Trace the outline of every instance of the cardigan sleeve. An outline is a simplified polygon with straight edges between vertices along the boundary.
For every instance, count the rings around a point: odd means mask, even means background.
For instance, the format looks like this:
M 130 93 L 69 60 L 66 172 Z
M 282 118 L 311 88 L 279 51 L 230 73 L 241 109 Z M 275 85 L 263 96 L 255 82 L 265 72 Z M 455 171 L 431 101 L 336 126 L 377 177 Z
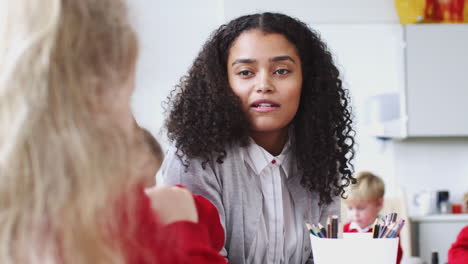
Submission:
M 196 199 L 207 199 L 216 207 L 223 230 L 222 229 L 223 238 L 222 247 L 220 247 L 220 254 L 227 257 L 228 253 L 225 248 L 225 212 L 222 197 L 222 189 L 221 182 L 215 174 L 209 163 L 205 163 L 205 168 L 202 167 L 202 161 L 198 159 L 194 159 L 190 160 L 190 166 L 185 166 L 183 160 L 176 154 L 176 150 L 173 146 L 167 153 L 159 171 L 156 177 L 158 184 L 171 185 L 182 185 L 196 195 L 203 196 Z
M 468 226 L 465 226 L 461 231 L 458 236 L 456 240 L 451 246 L 448 253 L 448 263 L 453 264 L 460 264 L 467 263 L 468 259 Z

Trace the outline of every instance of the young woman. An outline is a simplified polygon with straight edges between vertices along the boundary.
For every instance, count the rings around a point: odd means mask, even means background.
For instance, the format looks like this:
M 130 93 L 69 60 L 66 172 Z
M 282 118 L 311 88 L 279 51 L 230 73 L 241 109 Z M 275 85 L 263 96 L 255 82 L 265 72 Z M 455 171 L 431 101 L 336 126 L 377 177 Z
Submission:
M 17 0 L 0 2 L 0 67 L 0 263 L 200 263 L 227 263 L 219 253 L 224 239 L 217 211 L 209 202 L 201 197 L 194 197 L 187 191 L 178 187 L 157 188 L 149 192 L 153 203 L 143 192 L 144 180 L 159 160 L 153 160 L 140 129 L 136 127 L 130 108 L 130 96 L 133 90 L 135 61 L 138 53 L 136 36 L 128 21 L 126 4 L 119 0 Z
M 171 99 L 167 126 L 169 138 L 174 141 L 174 146 L 167 154 L 157 179 L 168 184 L 182 184 L 196 194 L 200 194 L 212 201 L 218 209 L 226 234 L 226 240 L 222 253 L 233 263 L 303 263 L 312 260 L 309 236 L 304 222 L 325 222 L 328 215 L 339 214 L 339 197 L 353 180 L 350 162 L 353 155 L 353 135 L 347 92 L 343 87 L 330 53 L 317 34 L 300 21 L 282 14 L 263 13 L 240 17 L 219 28 L 205 44 L 188 73 L 175 90 Z

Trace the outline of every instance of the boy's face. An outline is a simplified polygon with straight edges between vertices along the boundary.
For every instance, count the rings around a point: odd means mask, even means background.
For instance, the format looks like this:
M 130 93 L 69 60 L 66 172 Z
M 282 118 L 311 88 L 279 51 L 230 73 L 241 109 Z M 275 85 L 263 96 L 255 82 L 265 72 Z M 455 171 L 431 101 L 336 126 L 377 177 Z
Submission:
M 359 225 L 360 228 L 364 228 L 372 224 L 375 220 L 378 214 L 382 207 L 384 199 L 380 198 L 376 200 L 367 200 L 347 201 L 345 202 L 347 210 L 347 214 L 349 219 Z
M 302 86 L 302 75 L 301 62 L 294 45 L 287 40 L 282 34 L 267 34 L 255 29 L 243 33 L 235 40 L 229 51 L 227 68 L 229 83 L 233 91 L 242 101 L 243 109 L 247 116 L 254 132 L 272 132 L 284 130 L 293 119 L 298 109 L 299 105 Z

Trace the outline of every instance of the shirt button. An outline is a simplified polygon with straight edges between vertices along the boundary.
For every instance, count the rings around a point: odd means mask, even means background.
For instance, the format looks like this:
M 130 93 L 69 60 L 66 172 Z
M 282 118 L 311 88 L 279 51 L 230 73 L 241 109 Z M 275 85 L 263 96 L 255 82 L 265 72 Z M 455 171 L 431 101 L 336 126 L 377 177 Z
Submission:
M 273 164 L 277 163 L 275 162 L 277 161 L 273 159 L 271 162 Z

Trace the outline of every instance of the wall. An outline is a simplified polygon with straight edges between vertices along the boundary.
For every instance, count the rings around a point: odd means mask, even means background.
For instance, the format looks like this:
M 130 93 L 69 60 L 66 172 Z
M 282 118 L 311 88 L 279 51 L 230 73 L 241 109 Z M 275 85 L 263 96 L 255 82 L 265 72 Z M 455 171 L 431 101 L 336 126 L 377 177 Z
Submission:
M 460 199 L 462 192 L 468 191 L 468 138 L 447 138 L 413 139 L 401 141 L 380 141 L 367 134 L 364 118 L 366 114 L 363 108 L 363 102 L 367 97 L 383 91 L 395 91 L 401 88 L 402 29 L 393 6 L 393 1 L 383 0 L 298 0 L 284 1 L 260 0 L 255 2 L 250 0 L 162 1 L 149 1 L 139 0 L 134 2 L 136 24 L 141 37 L 141 52 L 137 76 L 137 87 L 133 102 L 135 114 L 138 122 L 156 135 L 162 126 L 164 118 L 161 103 L 178 80 L 186 71 L 203 43 L 214 29 L 224 22 L 240 15 L 260 11 L 278 11 L 287 13 L 308 23 L 319 32 L 331 49 L 340 68 L 346 87 L 350 89 L 355 117 L 355 126 L 357 133 L 357 155 L 354 163 L 357 170 L 371 170 L 384 178 L 390 196 L 397 195 L 397 186 L 404 186 L 410 199 L 412 194 L 421 190 L 445 188 L 451 190 L 455 200 Z
M 258 0 L 254 1 L 248 0 L 224 0 L 224 12 L 226 20 L 230 20 L 240 15 L 261 11 L 283 12 L 301 19 L 306 19 L 311 23 L 330 23 L 335 24 L 358 23 L 388 23 L 397 22 L 398 19 L 393 7 L 393 1 L 385 0 L 295 0 L 291 1 L 273 0 Z
M 432 190 L 436 189 L 441 190 L 447 189 L 451 191 L 452 201 L 459 202 L 462 198 L 462 192 L 468 192 L 468 138 L 416 138 L 403 141 L 396 141 L 394 144 L 397 181 L 405 184 L 407 191 L 412 193 L 427 189 Z
M 161 1 L 133 0 L 131 4 L 133 9 L 133 18 L 140 40 L 140 54 L 137 66 L 137 73 L 136 90 L 133 97 L 133 109 L 137 120 L 140 125 L 148 129 L 160 140 L 167 144 L 166 140 L 160 130 L 163 126 L 164 119 L 162 102 L 165 101 L 170 92 L 187 70 L 203 44 L 211 33 L 223 22 L 223 1 L 216 0 L 193 1 L 189 0 Z
M 398 47 L 401 41 L 402 30 L 398 24 L 316 24 L 313 27 L 319 30 L 323 38 L 328 44 L 335 56 L 335 60 L 339 67 L 344 80 L 345 87 L 349 89 L 352 97 L 357 146 L 356 157 L 354 162 L 356 170 L 370 170 L 384 178 L 387 186 L 387 193 L 395 194 L 395 166 L 393 156 L 393 142 L 383 142 L 369 135 L 366 130 L 364 102 L 368 96 L 381 92 L 390 91 L 395 91 L 399 85 L 398 63 L 401 51 Z

